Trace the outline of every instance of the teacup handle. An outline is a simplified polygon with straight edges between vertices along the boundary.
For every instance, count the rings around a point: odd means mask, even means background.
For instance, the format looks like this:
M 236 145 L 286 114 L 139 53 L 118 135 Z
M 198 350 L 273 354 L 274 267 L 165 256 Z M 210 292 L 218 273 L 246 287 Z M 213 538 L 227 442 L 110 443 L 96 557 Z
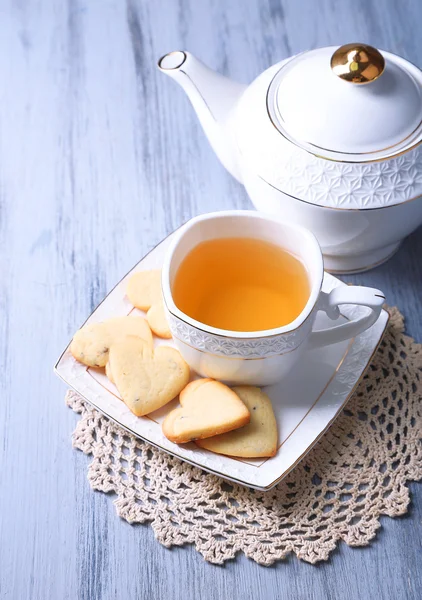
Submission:
M 312 331 L 309 342 L 309 348 L 316 348 L 344 341 L 356 336 L 372 326 L 377 320 L 380 314 L 385 298 L 382 292 L 376 289 L 358 286 L 340 286 L 335 288 L 329 293 L 321 292 L 317 306 L 318 310 L 323 310 L 333 320 L 337 319 L 340 315 L 339 306 L 345 304 L 366 306 L 372 310 L 368 314 L 332 328 Z

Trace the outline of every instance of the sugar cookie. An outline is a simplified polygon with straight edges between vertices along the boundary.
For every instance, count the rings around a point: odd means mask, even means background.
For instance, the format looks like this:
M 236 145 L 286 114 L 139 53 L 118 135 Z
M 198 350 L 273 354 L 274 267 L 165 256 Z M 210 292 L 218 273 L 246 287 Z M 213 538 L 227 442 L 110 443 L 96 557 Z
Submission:
M 249 423 L 250 417 L 249 411 L 234 391 L 225 385 L 212 379 L 201 379 L 191 382 L 180 394 L 180 407 L 169 413 L 163 423 L 163 431 L 167 438 L 176 443 L 185 443 L 193 440 L 205 438 L 236 429 Z
M 170 339 L 172 336 L 167 320 L 166 316 L 163 302 L 159 302 L 161 303 L 156 303 L 151 306 L 147 313 L 147 320 L 150 327 L 154 334 L 161 338 Z
M 149 270 L 138 272 L 131 276 L 128 282 L 126 293 L 131 303 L 137 308 L 146 311 L 154 304 L 162 302 L 161 277 L 161 270 Z
M 114 379 L 112 374 L 110 365 L 109 361 L 108 361 L 105 366 L 105 373 L 110 382 L 114 384 Z
M 145 340 L 152 348 L 153 342 L 151 331 L 147 322 L 143 317 L 131 316 L 124 316 L 109 319 L 103 322 L 87 324 L 80 329 L 74 336 L 70 346 L 70 350 L 75 359 L 88 366 L 97 367 L 104 367 L 108 360 L 110 346 L 119 339 L 127 335 L 135 335 Z
M 237 386 L 232 389 L 240 398 L 250 411 L 250 423 L 243 428 L 203 440 L 197 440 L 197 445 L 216 453 L 245 458 L 258 457 L 269 457 L 274 456 L 277 450 L 277 424 L 269 397 L 257 387 L 247 386 Z
M 177 350 L 171 347 L 161 346 L 154 350 L 150 345 L 139 337 L 128 336 L 111 345 L 109 356 L 109 364 L 115 384 L 123 400 L 132 412 L 138 416 L 143 416 L 158 409 L 176 397 L 187 384 L 190 376 L 189 367 Z

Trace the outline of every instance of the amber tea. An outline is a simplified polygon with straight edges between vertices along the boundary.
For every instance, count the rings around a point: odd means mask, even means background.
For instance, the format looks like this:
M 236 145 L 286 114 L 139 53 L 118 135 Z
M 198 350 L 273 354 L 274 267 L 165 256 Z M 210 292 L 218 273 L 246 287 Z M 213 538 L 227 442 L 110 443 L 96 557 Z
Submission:
M 176 306 L 187 315 L 207 325 L 226 330 L 249 332 L 265 330 L 279 327 L 289 324 L 300 314 L 305 306 L 310 294 L 310 286 L 306 269 L 302 262 L 292 254 L 276 245 L 262 240 L 250 238 L 222 238 L 202 242 L 191 250 L 182 262 L 176 274 L 173 286 L 173 296 Z

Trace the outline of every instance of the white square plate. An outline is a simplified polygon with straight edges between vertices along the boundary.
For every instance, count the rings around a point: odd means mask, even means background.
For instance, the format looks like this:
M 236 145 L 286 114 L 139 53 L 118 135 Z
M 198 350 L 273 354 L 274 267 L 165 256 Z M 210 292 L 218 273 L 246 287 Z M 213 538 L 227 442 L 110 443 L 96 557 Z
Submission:
M 330 425 L 349 399 L 355 389 L 379 344 L 388 322 L 388 313 L 383 310 L 377 322 L 369 329 L 354 339 L 316 350 L 306 352 L 294 369 L 281 383 L 263 388 L 271 399 L 278 424 L 279 441 L 277 454 L 269 459 L 237 459 L 212 453 L 198 447 L 193 443 L 178 446 L 169 441 L 162 433 L 161 424 L 166 414 L 179 404 L 177 398 L 158 411 L 145 417 L 135 417 L 119 398 L 118 391 L 101 370 L 86 367 L 75 360 L 67 347 L 55 366 L 56 373 L 70 386 L 100 411 L 131 433 L 161 449 L 205 470 L 238 483 L 257 489 L 266 490 L 276 485 L 309 451 Z M 110 317 L 126 315 L 133 312 L 143 313 L 134 309 L 125 296 L 127 281 L 133 272 L 161 267 L 166 249 L 171 240 L 171 234 L 148 254 L 122 279 L 93 312 L 87 322 L 102 321 Z M 328 291 L 337 286 L 346 285 L 326 272 L 322 290 Z M 341 319 L 346 320 L 365 308 L 343 306 Z M 316 328 L 335 325 L 322 313 L 318 313 L 316 321 Z M 172 340 L 156 340 L 156 344 L 172 345 Z

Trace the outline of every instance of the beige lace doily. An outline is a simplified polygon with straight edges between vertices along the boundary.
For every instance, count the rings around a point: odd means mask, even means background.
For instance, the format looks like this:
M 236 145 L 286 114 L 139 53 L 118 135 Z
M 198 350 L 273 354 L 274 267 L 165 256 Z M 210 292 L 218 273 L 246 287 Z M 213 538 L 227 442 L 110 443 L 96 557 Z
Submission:
M 159 542 L 166 546 L 193 543 L 206 560 L 220 564 L 240 551 L 260 564 L 269 565 L 293 552 L 300 558 L 312 563 L 326 559 L 340 539 L 353 546 L 367 545 L 378 529 L 380 515 L 398 516 L 406 512 L 410 495 L 405 482 L 422 478 L 422 426 L 421 405 L 422 347 L 403 333 L 403 318 L 397 309 L 393 309 L 389 326 L 383 341 L 361 384 L 343 412 L 316 446 L 278 486 L 269 492 L 257 492 L 219 479 L 166 454 L 130 435 L 96 411 L 74 392 L 67 393 L 67 404 L 82 416 L 73 435 L 73 446 L 94 457 L 87 472 L 92 489 L 116 493 L 115 503 L 119 516 L 131 523 L 149 521 Z

